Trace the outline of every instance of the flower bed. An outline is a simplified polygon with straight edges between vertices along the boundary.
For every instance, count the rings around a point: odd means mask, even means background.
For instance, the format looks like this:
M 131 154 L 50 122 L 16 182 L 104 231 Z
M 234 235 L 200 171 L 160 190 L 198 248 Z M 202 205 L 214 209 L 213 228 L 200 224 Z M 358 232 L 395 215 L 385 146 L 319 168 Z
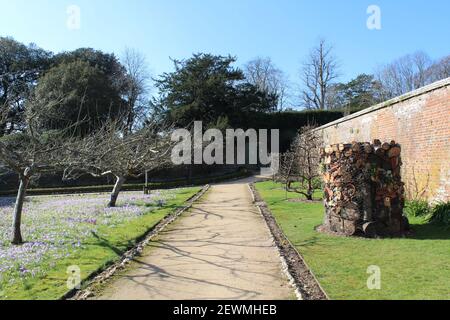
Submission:
M 162 206 L 175 197 L 176 190 L 169 190 L 165 191 L 156 191 L 149 195 L 144 195 L 138 192 L 123 192 L 120 196 L 117 208 L 105 208 L 109 198 L 108 194 L 54 196 L 34 197 L 28 198 L 24 206 L 22 231 L 26 243 L 20 246 L 15 246 L 10 243 L 10 236 L 12 229 L 12 215 L 14 203 L 14 198 L 0 198 L 0 285 L 14 285 L 14 282 L 28 278 L 41 277 L 59 260 L 68 257 L 85 246 L 84 242 L 97 234 L 99 228 L 113 228 L 143 216 Z

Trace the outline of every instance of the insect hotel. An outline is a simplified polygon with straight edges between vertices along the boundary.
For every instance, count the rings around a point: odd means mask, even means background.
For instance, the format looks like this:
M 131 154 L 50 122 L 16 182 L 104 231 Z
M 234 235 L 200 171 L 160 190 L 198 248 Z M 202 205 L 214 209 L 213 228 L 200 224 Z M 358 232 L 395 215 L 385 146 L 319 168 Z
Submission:
M 404 185 L 401 180 L 401 146 L 394 141 L 382 144 L 378 139 L 372 143 L 366 143 L 354 142 L 350 144 L 341 144 L 331 145 L 321 149 L 321 167 L 323 175 L 324 185 L 325 219 L 321 230 L 348 236 L 358 235 L 372 237 L 401 236 L 409 230 L 409 224 L 407 218 L 402 214 L 405 202 L 404 193 Z

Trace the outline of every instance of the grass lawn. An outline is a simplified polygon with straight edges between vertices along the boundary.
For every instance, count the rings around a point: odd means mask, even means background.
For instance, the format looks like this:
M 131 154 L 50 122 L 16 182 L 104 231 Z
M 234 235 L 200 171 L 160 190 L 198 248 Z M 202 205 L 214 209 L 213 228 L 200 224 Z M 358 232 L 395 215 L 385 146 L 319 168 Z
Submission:
M 9 214 L 11 207 L 10 200 L 3 198 L 3 203 L 0 202 L 0 226 L 3 230 L 0 239 L 0 299 L 58 299 L 67 292 L 68 266 L 78 266 L 81 271 L 81 278 L 85 279 L 91 274 L 115 261 L 141 237 L 167 215 L 173 211 L 202 188 L 196 187 L 153 192 L 153 195 L 145 196 L 140 193 L 122 193 L 119 197 L 118 207 L 114 209 L 104 208 L 109 194 L 35 197 L 29 199 L 24 210 L 23 232 L 26 243 L 20 247 L 10 245 L 8 239 Z
M 313 229 L 321 224 L 324 216 L 324 211 L 322 203 L 303 203 L 286 201 L 286 194 L 281 185 L 270 182 L 256 183 L 256 188 L 269 206 L 281 228 L 302 255 L 331 299 L 433 299 L 446 300 L 450 299 L 450 229 L 427 224 L 423 218 L 409 218 L 415 233 L 412 238 L 393 239 L 370 239 L 335 237 L 318 233 Z M 379 266 L 381 270 L 381 290 L 368 290 L 367 285 L 368 276 L 367 268 L 372 265 Z M 299 198 L 298 194 L 288 193 L 288 198 Z

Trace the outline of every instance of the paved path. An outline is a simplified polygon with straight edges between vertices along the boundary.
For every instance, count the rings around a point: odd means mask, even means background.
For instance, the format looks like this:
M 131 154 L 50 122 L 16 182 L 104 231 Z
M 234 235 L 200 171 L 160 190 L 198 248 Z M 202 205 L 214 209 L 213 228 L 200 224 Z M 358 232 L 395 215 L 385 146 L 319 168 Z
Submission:
M 116 278 L 104 291 L 100 299 L 156 299 L 160 300 L 191 299 L 294 299 L 294 293 L 281 269 L 281 262 L 264 221 L 253 204 L 247 181 L 212 186 L 210 191 L 186 214 L 162 233 L 158 240 L 152 243 L 147 251 L 130 270 Z

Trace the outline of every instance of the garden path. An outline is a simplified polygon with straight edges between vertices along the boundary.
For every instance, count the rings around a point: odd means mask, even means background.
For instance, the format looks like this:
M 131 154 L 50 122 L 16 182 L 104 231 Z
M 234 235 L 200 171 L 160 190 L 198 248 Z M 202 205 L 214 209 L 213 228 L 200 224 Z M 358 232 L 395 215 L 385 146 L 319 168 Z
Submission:
M 161 233 L 159 237 L 149 245 L 143 256 L 137 259 L 129 270 L 113 279 L 98 298 L 103 299 L 121 300 L 134 299 L 138 300 L 211 299 L 294 299 L 295 295 L 282 269 L 278 252 L 262 217 L 253 203 L 247 179 L 213 186 L 203 198 L 195 204 L 191 210 Z

